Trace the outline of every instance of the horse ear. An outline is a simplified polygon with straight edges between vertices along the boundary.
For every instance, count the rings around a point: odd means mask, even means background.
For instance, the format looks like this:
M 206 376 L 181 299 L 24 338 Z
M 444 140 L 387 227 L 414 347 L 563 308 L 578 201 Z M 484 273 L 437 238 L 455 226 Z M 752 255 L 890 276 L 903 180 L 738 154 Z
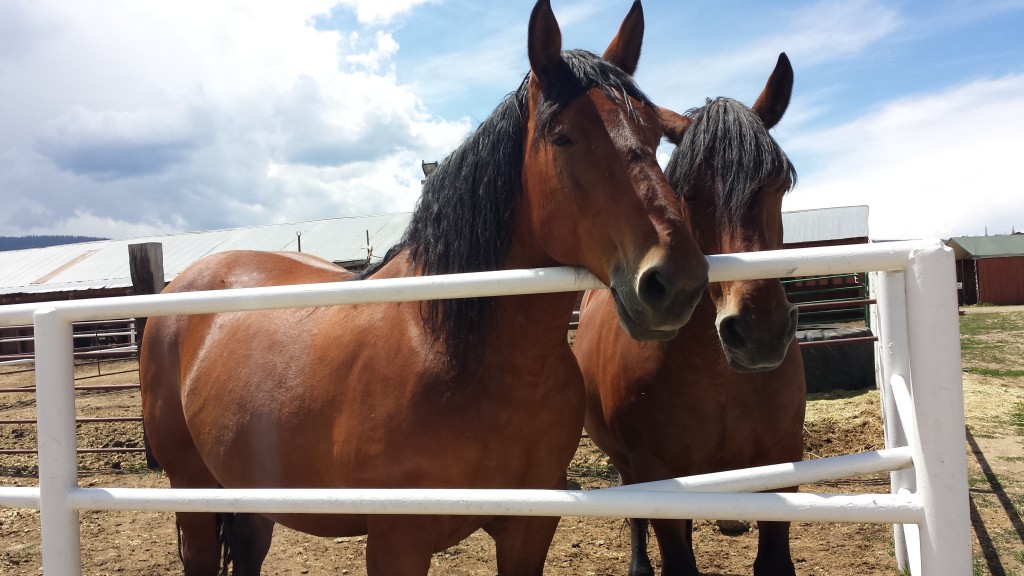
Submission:
M 640 0 L 635 0 L 629 12 L 622 23 L 616 36 L 603 54 L 604 59 L 614 64 L 629 75 L 633 75 L 637 68 L 641 52 L 641 48 L 644 31 L 644 20 L 643 11 Z
M 763 91 L 754 104 L 752 109 L 762 120 L 767 130 L 774 127 L 781 119 L 787 108 L 790 100 L 794 78 L 793 70 L 786 53 L 781 53 L 776 66 Z
M 559 27 L 551 8 L 549 0 L 538 0 L 531 14 L 528 31 L 528 54 L 532 73 L 542 85 L 549 79 L 554 78 L 562 64 L 561 53 L 561 35 Z
M 665 108 L 657 107 L 663 134 L 669 141 L 676 145 L 681 143 L 685 131 L 692 125 L 693 119 Z

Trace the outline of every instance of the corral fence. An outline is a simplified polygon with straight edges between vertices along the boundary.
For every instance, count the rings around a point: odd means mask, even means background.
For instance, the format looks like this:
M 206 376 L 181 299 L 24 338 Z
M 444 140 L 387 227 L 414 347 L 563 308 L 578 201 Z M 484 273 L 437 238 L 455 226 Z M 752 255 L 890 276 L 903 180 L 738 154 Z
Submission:
M 136 369 L 124 370 L 121 365 L 112 361 L 137 359 L 137 336 L 135 319 L 128 319 L 77 322 L 73 323 L 73 355 L 75 360 L 74 392 L 84 394 L 138 390 L 139 384 L 94 384 L 95 379 L 133 372 L 138 373 Z M 30 325 L 16 326 L 0 326 L 0 372 L 6 376 L 35 373 L 35 348 L 34 327 Z M 141 416 L 101 416 L 97 417 L 78 417 L 75 423 L 88 425 L 122 422 L 142 422 Z M 100 447 L 92 446 L 80 446 L 77 453 L 111 453 L 146 452 L 143 446 Z M 0 387 L 0 394 L 8 394 L 14 397 L 21 395 L 34 399 L 37 386 L 30 385 Z M 0 434 L 6 426 L 36 425 L 36 418 L 9 419 L 0 419 Z M 35 454 L 38 450 L 25 448 L 0 448 L 0 456 L 9 455 Z
M 77 322 L 73 324 L 74 355 L 76 359 L 87 360 L 124 358 L 134 356 L 136 349 L 136 330 L 135 319 L 128 319 Z M 34 328 L 31 324 L 20 326 L 0 326 L 0 365 L 8 365 L 34 361 Z
M 799 324 L 801 328 L 813 325 L 862 321 L 869 322 L 869 306 L 875 303 L 869 297 L 869 289 L 868 274 L 861 272 L 846 273 L 781 279 L 787 295 L 787 299 L 798 307 L 800 313 Z
M 821 275 L 873 269 L 879 342 L 878 352 L 885 449 L 838 457 L 590 491 L 414 489 L 203 489 L 83 488 L 78 485 L 76 469 L 73 376 L 72 322 L 122 317 L 181 314 L 584 290 L 602 287 L 596 279 L 578 269 L 564 268 L 506 271 L 446 276 L 144 296 L 0 307 L 0 325 L 33 323 L 36 331 L 39 426 L 39 487 L 0 487 L 0 506 L 41 509 L 43 573 L 48 576 L 81 575 L 79 510 L 210 511 L 262 513 L 439 514 L 726 519 L 893 523 L 899 567 L 919 576 L 970 574 L 971 554 L 964 418 L 953 253 L 938 241 L 800 249 L 708 257 L 711 281 Z M 761 491 L 880 472 L 891 472 L 891 491 L 883 494 L 756 493 Z

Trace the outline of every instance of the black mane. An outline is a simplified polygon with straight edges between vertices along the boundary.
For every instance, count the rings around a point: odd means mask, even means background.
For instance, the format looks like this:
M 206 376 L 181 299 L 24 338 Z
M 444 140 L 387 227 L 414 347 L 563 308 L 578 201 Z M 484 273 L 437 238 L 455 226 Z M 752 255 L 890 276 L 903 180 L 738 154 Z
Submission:
M 402 240 L 388 251 L 383 260 L 359 276 L 364 279 L 406 249 L 421 275 L 434 275 L 495 270 L 503 268 L 510 247 L 514 212 L 522 190 L 521 177 L 523 165 L 529 75 L 516 91 L 509 95 L 463 144 L 447 157 L 425 181 L 421 195 Z M 629 96 L 647 106 L 651 102 L 636 86 L 629 75 L 589 51 L 574 50 L 562 52 L 563 65 L 557 78 L 546 82 L 538 111 L 536 134 L 543 135 L 563 108 L 571 101 L 592 88 L 599 88 L 610 98 L 629 106 Z M 469 348 L 468 344 L 484 329 L 493 303 L 490 298 L 430 301 L 425 308 L 426 321 L 436 336 L 445 339 L 450 356 L 459 356 Z
M 791 189 L 796 183 L 797 175 L 794 167 L 781 148 L 765 128 L 759 116 L 740 102 L 727 98 L 718 98 L 708 102 L 705 106 L 687 111 L 686 115 L 694 120 L 673 152 L 665 171 L 669 183 L 685 201 L 689 187 L 701 185 L 720 192 L 716 202 L 720 216 L 737 219 L 748 210 L 760 187 L 769 182 L 788 177 Z M 696 178 L 703 178 L 704 182 L 697 182 Z

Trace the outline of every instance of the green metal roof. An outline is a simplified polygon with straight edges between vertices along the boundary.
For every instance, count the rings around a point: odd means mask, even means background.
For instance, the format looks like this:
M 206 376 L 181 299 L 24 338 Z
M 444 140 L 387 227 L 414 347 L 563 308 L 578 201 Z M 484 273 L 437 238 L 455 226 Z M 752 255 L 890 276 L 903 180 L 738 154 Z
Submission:
M 957 260 L 968 258 L 988 258 L 1024 255 L 1024 233 L 1011 235 L 964 237 L 955 237 L 946 241 L 947 246 L 953 249 Z

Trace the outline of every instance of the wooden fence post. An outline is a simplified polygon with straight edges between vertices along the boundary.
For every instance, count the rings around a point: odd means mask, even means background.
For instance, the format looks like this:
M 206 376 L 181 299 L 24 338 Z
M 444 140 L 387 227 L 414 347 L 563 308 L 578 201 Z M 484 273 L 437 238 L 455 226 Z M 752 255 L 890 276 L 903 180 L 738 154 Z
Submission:
M 165 285 L 162 244 L 151 242 L 149 243 L 129 244 L 128 248 L 129 256 L 130 271 L 134 295 L 153 294 L 161 292 Z M 151 453 L 147 434 L 144 427 L 144 443 L 147 465 L 151 470 L 160 467 Z M 146 323 L 146 317 L 135 318 L 136 332 L 136 343 L 140 351 Z

